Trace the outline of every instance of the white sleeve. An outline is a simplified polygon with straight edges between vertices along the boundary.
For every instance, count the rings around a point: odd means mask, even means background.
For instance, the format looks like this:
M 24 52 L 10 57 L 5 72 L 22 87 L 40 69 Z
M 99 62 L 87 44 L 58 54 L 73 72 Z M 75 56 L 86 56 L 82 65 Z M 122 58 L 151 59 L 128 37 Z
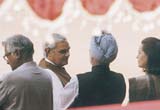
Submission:
M 78 79 L 76 75 L 75 75 L 71 77 L 71 79 L 66 85 L 63 89 L 63 91 L 61 95 L 61 102 L 63 110 L 65 110 L 71 105 L 74 100 L 78 95 L 79 88 L 78 83 Z

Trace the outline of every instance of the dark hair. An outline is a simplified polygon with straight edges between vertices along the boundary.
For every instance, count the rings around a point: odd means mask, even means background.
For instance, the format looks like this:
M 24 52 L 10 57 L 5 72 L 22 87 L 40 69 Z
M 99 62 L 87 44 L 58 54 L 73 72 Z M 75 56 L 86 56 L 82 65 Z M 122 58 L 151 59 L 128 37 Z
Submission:
M 142 48 L 145 53 L 147 56 L 148 57 L 147 68 L 145 68 L 145 71 L 150 74 L 160 74 L 160 40 L 157 38 L 153 37 L 150 37 L 146 38 L 141 42 L 143 46 Z

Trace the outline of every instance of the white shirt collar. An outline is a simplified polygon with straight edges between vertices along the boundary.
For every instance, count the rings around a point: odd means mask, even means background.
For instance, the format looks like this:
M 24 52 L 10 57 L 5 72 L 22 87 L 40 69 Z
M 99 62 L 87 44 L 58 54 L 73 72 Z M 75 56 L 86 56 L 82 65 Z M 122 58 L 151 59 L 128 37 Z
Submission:
M 48 59 L 46 58 L 45 57 L 45 61 L 47 61 L 47 62 L 52 64 L 53 65 L 57 65 Z

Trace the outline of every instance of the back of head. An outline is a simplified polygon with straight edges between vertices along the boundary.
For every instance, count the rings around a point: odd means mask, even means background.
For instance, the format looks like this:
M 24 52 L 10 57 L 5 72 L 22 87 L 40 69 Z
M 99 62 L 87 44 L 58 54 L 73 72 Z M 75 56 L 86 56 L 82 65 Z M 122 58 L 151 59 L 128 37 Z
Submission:
M 21 53 L 24 59 L 32 58 L 34 51 L 33 44 L 30 40 L 30 39 L 24 36 L 19 34 L 20 35 L 15 35 L 11 37 L 10 36 L 7 40 L 6 38 L 6 41 L 2 42 L 5 47 L 6 47 L 6 51 L 9 52 L 15 52 L 17 50 L 21 51 Z
M 90 53 L 91 57 L 96 58 L 99 62 L 101 64 L 108 64 L 112 62 L 116 57 L 118 52 L 118 47 L 115 39 L 112 35 L 112 34 L 104 32 L 101 32 L 103 33 L 99 36 L 96 36 L 92 37 L 90 45 Z
M 142 41 L 142 48 L 146 55 L 147 55 L 148 59 L 147 66 L 146 70 L 150 73 L 156 74 L 159 73 L 160 75 L 160 39 L 158 39 L 154 37 L 148 37 L 143 40 Z
M 45 49 L 47 48 L 52 49 L 56 47 L 56 43 L 64 41 L 67 41 L 67 39 L 62 35 L 55 33 L 52 34 L 47 36 L 44 42 L 44 46 L 43 44 L 44 50 L 44 55 L 46 58 L 46 54 Z

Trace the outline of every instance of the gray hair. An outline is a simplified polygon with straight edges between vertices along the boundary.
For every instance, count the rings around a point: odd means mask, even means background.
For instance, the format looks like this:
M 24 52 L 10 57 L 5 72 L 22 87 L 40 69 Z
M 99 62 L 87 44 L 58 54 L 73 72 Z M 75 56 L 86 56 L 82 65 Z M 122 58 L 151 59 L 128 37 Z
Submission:
M 22 35 L 18 34 L 19 35 L 15 35 L 11 37 L 10 37 L 4 41 L 2 43 L 3 46 L 5 46 L 7 52 L 16 52 L 14 51 L 18 50 L 22 51 L 23 56 L 25 56 L 25 58 L 28 58 L 33 56 L 34 51 L 33 44 L 30 39 Z
M 118 52 L 118 48 L 115 38 L 111 35 L 113 34 L 102 32 L 103 33 L 99 36 L 94 36 L 91 40 L 90 49 L 90 53 L 91 57 L 93 57 L 97 59 L 101 64 L 104 64 L 112 62 L 116 57 Z
M 56 43 L 64 41 L 67 41 L 67 39 L 62 35 L 55 33 L 52 34 L 46 37 L 46 39 L 45 39 L 43 47 L 44 51 L 44 55 L 46 58 L 46 54 L 45 49 L 48 48 L 52 49 L 56 47 Z

